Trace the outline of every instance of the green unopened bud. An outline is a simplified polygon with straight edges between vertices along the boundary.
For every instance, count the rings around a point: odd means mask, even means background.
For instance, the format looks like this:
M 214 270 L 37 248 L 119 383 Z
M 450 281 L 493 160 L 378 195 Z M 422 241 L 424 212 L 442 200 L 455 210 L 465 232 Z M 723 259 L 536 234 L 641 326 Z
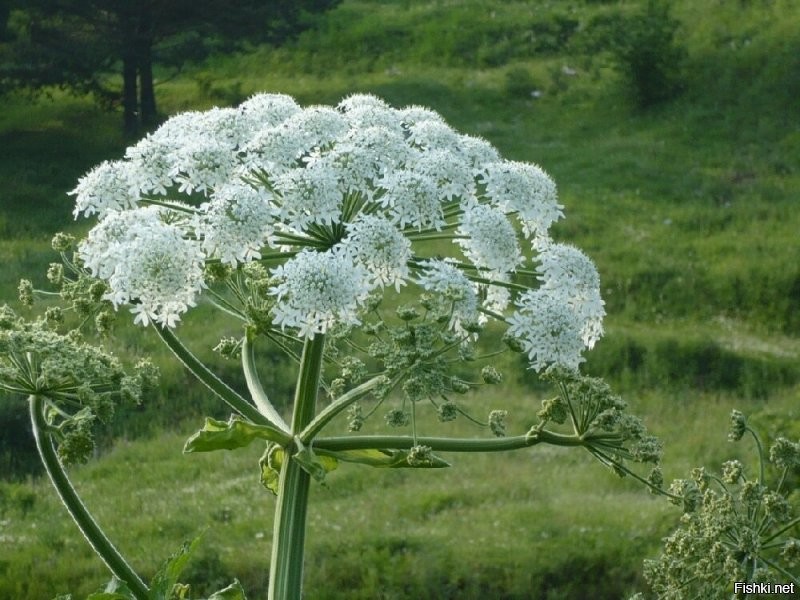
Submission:
M 228 265 L 218 262 L 212 262 L 205 265 L 204 272 L 205 277 L 208 282 L 222 282 L 227 280 L 230 276 L 232 272 L 232 268 Z
M 458 412 L 457 406 L 454 402 L 450 401 L 446 401 L 438 407 L 438 417 L 441 422 L 447 422 L 455 420 L 457 418 Z
M 90 285 L 89 289 L 90 297 L 93 302 L 100 302 L 107 291 L 107 286 L 104 282 L 100 281 L 95 281 Z
M 74 245 L 75 241 L 75 237 L 70 234 L 62 232 L 57 232 L 51 241 L 51 245 L 54 250 L 58 252 L 68 252 Z
M 524 352 L 524 345 L 519 339 L 508 333 L 503 336 L 503 341 L 510 350 L 514 352 L 520 353 Z
M 559 424 L 564 423 L 568 416 L 568 407 L 559 396 L 553 398 L 542 400 L 542 408 L 537 414 L 538 418 L 544 421 L 551 421 Z
M 59 307 L 51 307 L 45 310 L 45 321 L 49 326 L 56 327 L 64 322 L 64 317 L 62 309 Z
M 239 358 L 241 354 L 241 340 L 233 337 L 229 337 L 225 338 L 222 338 L 218 344 L 212 349 L 227 359 Z
M 13 328 L 17 321 L 16 315 L 11 308 L 4 304 L 5 305 L 0 306 L 0 330 L 8 330 Z
M 800 563 L 800 540 L 793 538 L 789 538 L 785 543 L 782 550 L 781 555 L 790 565 L 792 565 Z
M 109 310 L 105 310 L 98 313 L 95 318 L 95 327 L 99 335 L 104 336 L 104 337 L 110 334 L 115 317 L 114 313 Z
M 483 380 L 486 384 L 498 384 L 502 382 L 503 378 L 502 374 L 493 366 L 489 365 L 482 368 L 481 372 L 481 376 Z
M 743 413 L 735 409 L 731 412 L 730 421 L 730 427 L 728 435 L 728 439 L 731 441 L 739 441 L 743 436 L 746 430 L 746 419 Z
M 59 263 L 51 263 L 48 268 L 46 276 L 47 276 L 48 281 L 55 285 L 60 285 L 63 280 L 63 276 L 64 272 L 63 265 Z
M 784 523 L 790 520 L 792 512 L 791 507 L 785 497 L 778 493 L 770 491 L 765 494 L 762 499 L 762 505 L 766 514 L 777 523 Z
M 741 462 L 737 460 L 732 460 L 730 461 L 726 461 L 722 466 L 722 478 L 725 483 L 733 485 L 738 483 L 743 477 L 743 466 Z
M 452 377 L 450 381 L 450 386 L 453 392 L 459 394 L 463 394 L 467 393 L 470 389 L 470 385 L 466 382 L 456 377 Z
M 34 301 L 33 294 L 33 286 L 31 281 L 26 279 L 22 279 L 19 283 L 18 288 L 18 292 L 19 300 L 23 305 L 28 306 L 32 306 Z
M 335 399 L 341 394 L 345 387 L 346 383 L 343 378 L 337 378 L 332 380 L 328 387 L 328 394 L 331 399 Z
M 410 414 L 400 409 L 392 409 L 386 414 L 385 419 L 386 423 L 391 427 L 402 427 L 407 426 L 410 422 Z
M 770 447 L 770 461 L 779 468 L 784 469 L 790 469 L 793 467 L 800 466 L 800 443 L 793 443 L 783 437 L 776 439 L 774 444 Z
M 490 429 L 495 436 L 500 437 L 505 437 L 506 433 L 506 425 L 505 420 L 508 412 L 504 410 L 494 410 L 489 413 L 488 422 Z
M 411 321 L 420 317 L 420 314 L 416 307 L 407 305 L 405 305 L 398 308 L 396 312 L 398 316 L 401 320 L 406 322 Z
M 432 455 L 432 447 L 421 445 L 417 445 L 410 448 L 407 459 L 408 464 L 413 467 L 426 466 L 433 464 Z
M 464 330 L 469 333 L 481 333 L 485 327 L 477 321 L 470 321 L 462 324 Z
M 358 404 L 353 404 L 348 409 L 347 416 L 348 414 L 348 430 L 351 432 L 355 432 L 360 431 L 365 421 L 362 412 L 361 406 Z
M 656 465 L 650 472 L 647 479 L 648 483 L 655 488 L 650 490 L 653 495 L 657 494 L 656 489 L 660 489 L 662 488 L 664 481 L 662 472 L 660 466 Z

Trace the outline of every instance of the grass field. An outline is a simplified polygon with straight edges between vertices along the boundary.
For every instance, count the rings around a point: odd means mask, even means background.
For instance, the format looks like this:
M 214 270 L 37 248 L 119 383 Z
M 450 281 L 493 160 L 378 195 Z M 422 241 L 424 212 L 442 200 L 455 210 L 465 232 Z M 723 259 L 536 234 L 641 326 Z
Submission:
M 800 87 L 800 8 L 787 0 L 739 2 L 673 2 L 673 15 L 681 22 L 677 40 L 687 51 L 680 94 L 658 106 L 638 109 L 608 53 L 596 50 L 593 24 L 636 13 L 645 2 L 548 2 L 535 12 L 528 2 L 346 1 L 290 47 L 216 57 L 157 88 L 163 113 L 235 103 L 260 90 L 293 94 L 302 104 L 333 103 L 352 92 L 372 92 L 395 105 L 422 104 L 438 110 L 456 129 L 488 138 L 508 158 L 540 163 L 557 181 L 567 218 L 554 228 L 557 238 L 575 243 L 597 261 L 608 311 L 606 336 L 588 357 L 585 371 L 607 377 L 666 444 L 665 479 L 684 476 L 691 467 L 751 454 L 725 441 L 728 412 L 737 406 L 772 434 L 800 436 L 800 261 L 798 191 L 800 187 Z M 306 578 L 308 598 L 620 598 L 642 587 L 641 559 L 657 551 L 659 539 L 677 524 L 678 511 L 627 480 L 620 480 L 581 452 L 538 448 L 506 456 L 451 456 L 454 468 L 429 474 L 343 467 L 312 493 Z M 260 449 L 206 456 L 181 456 L 182 441 L 201 425 L 201 412 L 224 414 L 147 333 L 120 324 L 116 344 L 125 354 L 155 352 L 163 371 L 162 388 L 145 409 L 122 411 L 113 429 L 117 439 L 102 456 L 73 471 L 76 485 L 113 536 L 146 575 L 182 543 L 204 531 L 200 554 L 187 573 L 201 594 L 238 577 L 256 599 L 266 580 L 274 499 L 257 482 Z M 43 286 L 51 235 L 64 227 L 80 232 L 86 224 L 73 222 L 68 192 L 82 173 L 101 160 L 123 155 L 120 116 L 101 112 L 89 100 L 57 93 L 54 102 L 5 97 L 0 115 L 0 302 L 13 302 L 17 279 L 27 275 Z M 9 480 L 0 485 L 0 598 L 36 600 L 62 593 L 87 594 L 107 579 L 105 572 L 67 517 L 44 478 Z M 507 408 L 513 432 L 524 432 L 548 390 L 517 362 L 518 373 L 500 392 L 474 397 L 475 406 Z M 0 401 L 0 420 L 6 433 L 24 428 L 25 403 L 12 397 Z M 204 313 L 190 317 L 182 334 L 202 354 L 217 341 L 202 323 Z M 23 437 L 0 432 L 0 454 L 21 454 Z M 288 390 L 285 362 L 276 365 L 274 384 Z M 217 363 L 226 377 L 241 386 L 235 366 Z

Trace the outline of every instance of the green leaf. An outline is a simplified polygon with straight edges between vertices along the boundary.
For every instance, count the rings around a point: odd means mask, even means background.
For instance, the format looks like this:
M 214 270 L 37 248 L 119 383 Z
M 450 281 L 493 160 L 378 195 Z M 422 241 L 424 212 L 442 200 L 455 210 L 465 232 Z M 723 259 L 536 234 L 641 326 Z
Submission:
M 432 455 L 430 464 L 422 465 L 411 465 L 408 461 L 409 451 L 405 450 L 361 449 L 357 450 L 332 451 L 317 450 L 317 454 L 323 457 L 331 457 L 341 461 L 363 464 L 378 468 L 443 468 L 451 466 L 448 462 L 438 456 Z
M 330 453 L 318 455 L 308 447 L 304 446 L 296 438 L 296 443 L 300 445 L 301 449 L 291 457 L 301 465 L 301 467 L 318 482 L 322 482 L 328 472 L 335 470 L 338 466 L 338 459 Z M 259 461 L 261 472 L 260 483 L 277 496 L 279 483 L 281 466 L 285 455 L 284 449 L 276 444 L 270 443 Z
M 214 593 L 207 600 L 246 600 L 246 596 L 242 587 L 238 580 L 234 580 L 234 583 L 225 588 Z
M 280 469 L 283 459 L 284 449 L 275 443 L 269 443 L 259 462 L 261 473 L 260 479 L 263 486 L 277 496 L 278 492 L 280 473 Z
M 149 593 L 150 600 L 171 600 L 173 589 L 178 582 L 179 577 L 199 545 L 200 537 L 194 539 L 191 543 L 184 543 L 181 548 L 173 556 L 168 559 L 156 573 L 151 584 L 150 595 Z
M 86 600 L 135 600 L 135 596 L 125 583 L 116 577 L 113 577 L 106 585 L 103 590 L 89 595 Z
M 240 416 L 232 415 L 227 422 L 207 417 L 203 428 L 188 439 L 184 447 L 184 453 L 199 452 L 207 452 L 225 449 L 230 450 L 245 447 L 257 439 L 261 439 L 276 442 L 285 442 L 287 436 L 278 430 L 266 425 L 260 425 L 244 420 Z

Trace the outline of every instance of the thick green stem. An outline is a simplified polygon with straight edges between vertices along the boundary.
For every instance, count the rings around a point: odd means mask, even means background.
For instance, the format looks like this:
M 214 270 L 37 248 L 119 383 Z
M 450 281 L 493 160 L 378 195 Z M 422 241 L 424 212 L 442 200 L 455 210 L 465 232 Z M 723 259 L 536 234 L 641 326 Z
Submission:
M 289 457 L 282 463 L 275 517 L 269 584 L 269 600 L 299 600 L 301 596 L 306 518 L 310 481 L 310 476 L 297 461 Z M 318 334 L 312 339 L 305 341 L 295 396 L 292 424 L 292 434 L 298 435 L 314 418 L 324 351 L 324 336 Z
M 415 445 L 429 446 L 433 451 L 450 452 L 502 452 L 521 449 L 543 443 L 562 446 L 585 446 L 586 442 L 577 437 L 564 435 L 542 430 L 525 435 L 499 438 L 465 438 L 461 439 L 453 438 L 417 436 L 416 441 L 410 436 L 387 436 L 373 435 L 318 438 L 314 440 L 314 448 L 318 450 L 339 451 L 373 449 L 409 449 Z
M 138 600 L 145 600 L 149 599 L 148 588 L 107 537 L 88 511 L 72 485 L 58 458 L 55 446 L 47 431 L 48 426 L 43 412 L 44 402 L 41 396 L 33 395 L 29 398 L 33 432 L 38 450 L 48 474 L 59 496 L 78 527 L 94 550 L 101 558 L 114 575 L 126 584 Z

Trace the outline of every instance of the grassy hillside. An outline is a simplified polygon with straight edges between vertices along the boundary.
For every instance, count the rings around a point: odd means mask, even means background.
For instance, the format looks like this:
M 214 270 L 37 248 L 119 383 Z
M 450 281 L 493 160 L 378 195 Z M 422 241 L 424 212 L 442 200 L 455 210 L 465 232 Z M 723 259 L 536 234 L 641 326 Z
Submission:
M 639 107 L 613 57 L 611 32 L 641 13 L 644 1 L 471 2 L 347 0 L 291 46 L 283 49 L 257 48 L 237 56 L 219 56 L 157 87 L 163 113 L 235 103 L 260 90 L 290 93 L 303 104 L 334 103 L 351 92 L 373 92 L 395 105 L 429 104 L 459 130 L 488 138 L 506 157 L 540 163 L 557 181 L 567 218 L 555 227 L 556 237 L 576 243 L 598 263 L 609 315 L 606 336 L 589 356 L 586 371 L 608 377 L 667 444 L 666 478 L 682 476 L 692 465 L 716 464 L 740 451 L 724 444 L 726 415 L 733 405 L 756 415 L 757 422 L 797 437 L 800 366 L 800 214 L 797 195 L 800 184 L 800 8 L 788 0 L 738 2 L 672 1 L 672 15 L 680 22 L 675 43 L 686 51 L 674 97 L 656 106 Z M 332 474 L 328 487 L 313 492 L 307 593 L 313 598 L 575 598 L 591 586 L 597 598 L 619 598 L 639 585 L 639 564 L 677 520 L 675 511 L 578 454 L 535 450 L 508 457 L 455 458 L 455 467 L 442 475 L 383 473 L 352 468 Z M 123 353 L 157 351 L 164 375 L 162 389 L 146 409 L 121 413 L 116 432 L 132 439 L 148 431 L 149 439 L 120 441 L 109 453 L 74 474 L 90 505 L 147 573 L 182 542 L 207 528 L 201 557 L 192 571 L 195 582 L 216 584 L 237 574 L 251 591 L 263 586 L 271 529 L 272 498 L 256 486 L 255 453 L 182 458 L 179 447 L 204 410 L 219 410 L 146 333 L 122 325 L 117 339 Z M 0 302 L 13 300 L 18 277 L 30 276 L 43 285 L 51 234 L 66 227 L 79 231 L 87 225 L 73 222 L 67 192 L 87 168 L 124 152 L 119 116 L 98 111 L 89 100 L 54 92 L 54 101 L 5 98 L 0 116 Z M 61 510 L 44 479 L 0 487 L 0 597 L 40 599 L 65 591 L 88 592 L 106 576 Z M 502 391 L 521 430 L 546 392 L 520 362 L 520 376 Z M 193 348 L 207 348 L 217 342 L 201 324 L 203 314 L 190 318 L 183 332 Z M 0 416 L 8 433 L 24 422 L 24 403 L 1 401 Z M 273 384 L 287 387 L 285 363 L 279 362 Z M 219 363 L 219 369 L 236 384 L 235 367 Z M 393 490 L 392 498 L 376 498 L 375 487 Z M 481 397 L 474 402 L 494 406 L 499 398 Z

